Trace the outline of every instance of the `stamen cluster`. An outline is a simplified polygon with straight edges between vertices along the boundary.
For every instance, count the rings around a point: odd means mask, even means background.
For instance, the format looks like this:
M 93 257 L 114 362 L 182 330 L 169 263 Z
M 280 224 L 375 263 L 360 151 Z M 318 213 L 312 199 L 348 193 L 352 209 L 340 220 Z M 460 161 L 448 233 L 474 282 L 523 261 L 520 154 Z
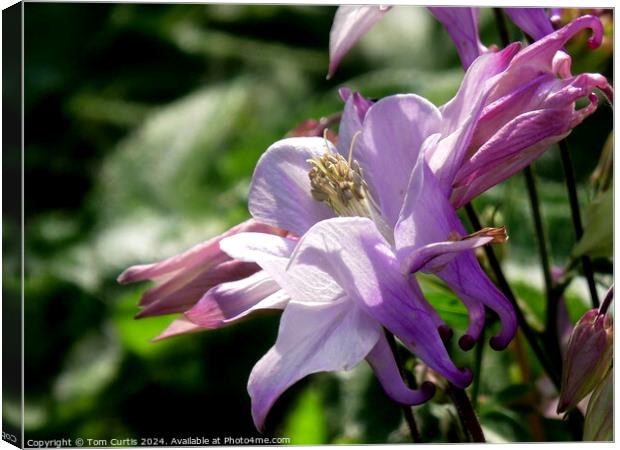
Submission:
M 311 184 L 311 194 L 316 201 L 328 203 L 333 210 L 340 216 L 353 216 L 370 217 L 371 215 L 366 201 L 368 197 L 368 188 L 363 178 L 362 170 L 356 161 L 347 162 L 342 156 L 336 153 L 326 153 L 319 157 L 308 160 L 312 167 L 308 174 Z

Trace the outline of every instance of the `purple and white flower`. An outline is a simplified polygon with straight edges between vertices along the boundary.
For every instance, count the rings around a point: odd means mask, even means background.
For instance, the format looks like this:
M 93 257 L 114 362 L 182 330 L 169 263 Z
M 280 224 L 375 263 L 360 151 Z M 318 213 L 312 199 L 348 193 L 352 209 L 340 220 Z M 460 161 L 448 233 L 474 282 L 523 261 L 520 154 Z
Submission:
M 271 405 L 284 390 L 302 377 L 320 371 L 349 369 L 366 358 L 377 373 L 387 393 L 401 403 L 423 402 L 430 396 L 428 387 L 414 394 L 396 387 L 402 383 L 382 333 L 382 326 L 393 333 L 427 364 L 457 386 L 464 387 L 471 381 L 471 372 L 457 369 L 451 361 L 442 340 L 447 330 L 445 323 L 424 297 L 412 273 L 420 270 L 435 273 L 446 281 L 464 300 L 470 311 L 470 323 L 466 335 L 459 341 L 462 347 L 471 348 L 484 326 L 484 305 L 496 311 L 501 320 L 501 332 L 490 341 L 495 349 L 504 348 L 516 332 L 516 321 L 510 304 L 485 276 L 472 251 L 475 247 L 507 239 L 503 229 L 486 229 L 472 235 L 467 235 L 439 182 L 425 161 L 426 145 L 435 143 L 442 125 L 440 111 L 424 99 L 414 95 L 389 97 L 372 104 L 357 94 L 342 91 L 346 103 L 337 148 L 322 138 L 290 138 L 274 143 L 260 159 L 253 176 L 249 199 L 249 209 L 256 220 L 302 237 L 298 243 L 284 237 L 257 233 L 241 233 L 221 241 L 221 248 L 236 260 L 258 264 L 287 298 L 276 345 L 255 367 L 249 382 L 255 424 L 260 428 Z M 210 299 L 205 297 L 184 315 L 197 324 L 208 322 L 211 309 L 202 305 Z M 460 146 L 462 139 L 452 138 L 449 142 Z M 387 368 L 394 374 L 388 376 L 382 370 Z M 462 276 L 468 279 L 467 287 L 462 284 Z

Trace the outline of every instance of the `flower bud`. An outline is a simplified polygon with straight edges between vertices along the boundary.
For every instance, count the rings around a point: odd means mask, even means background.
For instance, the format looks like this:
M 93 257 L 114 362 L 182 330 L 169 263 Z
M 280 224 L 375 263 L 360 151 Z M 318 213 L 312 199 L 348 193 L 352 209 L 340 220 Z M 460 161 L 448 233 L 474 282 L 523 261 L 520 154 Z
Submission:
M 590 398 L 585 418 L 584 430 L 583 441 L 611 441 L 613 438 L 613 369 L 609 369 L 604 379 L 597 387 Z
M 606 314 L 599 314 L 597 309 L 592 309 L 585 313 L 575 326 L 568 343 L 568 349 L 564 358 L 561 389 L 557 412 L 560 413 L 574 407 L 590 392 L 599 384 L 611 364 L 612 352 L 612 326 L 611 317 Z

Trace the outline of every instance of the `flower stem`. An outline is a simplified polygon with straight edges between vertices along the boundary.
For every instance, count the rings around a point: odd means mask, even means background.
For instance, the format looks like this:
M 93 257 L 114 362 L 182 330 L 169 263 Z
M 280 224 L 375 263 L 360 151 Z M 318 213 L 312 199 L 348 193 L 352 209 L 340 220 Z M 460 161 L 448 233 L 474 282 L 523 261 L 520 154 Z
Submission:
M 559 142 L 559 146 L 568 194 L 571 211 L 573 225 L 577 242 L 582 238 L 583 231 L 577 194 L 576 183 L 570 154 L 565 138 Z M 589 257 L 584 254 L 581 259 L 584 275 L 587 281 L 591 297 L 593 307 L 597 308 L 599 305 L 599 300 L 596 288 L 592 263 Z
M 514 308 L 518 323 L 533 351 L 543 367 L 558 390 L 560 387 L 560 378 L 555 368 L 539 344 L 535 333 L 527 322 L 504 275 L 500 264 L 491 246 L 485 245 L 484 250 L 499 287 L 510 302 Z M 466 213 L 474 229 L 478 229 L 482 228 L 476 212 L 471 203 L 465 205 Z
M 612 283 L 612 285 L 607 292 L 605 297 L 599 308 L 598 314 L 605 314 L 607 311 L 613 299 L 614 295 L 614 286 Z
M 550 261 L 548 249 L 548 244 L 543 224 L 539 198 L 536 183 L 536 178 L 533 166 L 529 166 L 524 169 L 524 173 L 528 195 L 530 202 L 537 240 L 539 253 L 542 267 L 546 294 L 548 300 L 552 289 L 552 280 L 550 266 Z M 550 319 L 547 316 L 548 323 Z M 551 319 L 555 320 L 555 316 Z
M 536 184 L 536 177 L 533 165 L 530 165 L 523 170 L 531 208 L 539 254 L 543 273 L 545 287 L 546 309 L 546 320 L 544 336 L 544 342 L 547 353 L 556 367 L 561 367 L 561 362 L 559 343 L 557 337 L 557 309 L 560 296 L 555 293 L 553 289 L 553 283 L 551 275 L 550 260 L 545 230 L 543 224 L 538 191 Z
M 478 399 L 480 384 L 480 378 L 482 373 L 481 369 L 482 363 L 483 351 L 486 346 L 481 344 L 481 343 L 485 341 L 485 330 L 483 327 L 479 340 L 480 344 L 477 345 L 475 350 L 474 361 L 474 376 L 472 388 L 472 403 L 474 410 L 478 404 Z
M 409 376 L 402 363 L 395 339 L 392 333 L 386 329 L 384 329 L 385 334 L 393 354 L 400 373 L 406 380 L 409 387 L 416 387 L 411 385 L 412 376 Z M 411 435 L 412 441 L 415 443 L 421 443 L 422 441 L 420 433 L 417 426 L 413 412 L 411 407 L 406 405 L 400 405 Z M 415 379 L 413 379 L 413 383 L 415 383 Z
M 508 30 L 503 12 L 500 8 L 492 8 L 495 16 L 496 25 L 500 36 L 500 41 L 502 42 L 502 46 L 505 47 L 509 44 L 509 35 Z
M 449 382 L 447 392 L 456 407 L 459 417 L 464 428 L 471 438 L 472 442 L 486 442 L 484 435 L 477 417 L 470 401 L 464 389 L 458 388 Z

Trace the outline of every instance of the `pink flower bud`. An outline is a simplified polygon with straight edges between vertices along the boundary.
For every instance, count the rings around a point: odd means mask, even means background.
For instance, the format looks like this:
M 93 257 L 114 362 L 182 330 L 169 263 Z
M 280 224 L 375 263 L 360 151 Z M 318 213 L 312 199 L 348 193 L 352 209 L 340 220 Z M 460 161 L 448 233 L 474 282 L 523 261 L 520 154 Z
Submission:
M 611 317 L 606 314 L 599 314 L 597 309 L 592 309 L 585 313 L 576 325 L 571 335 L 563 365 L 562 382 L 559 402 L 557 412 L 560 413 L 572 408 L 599 384 L 611 364 L 612 354 L 612 343 L 613 337 Z

